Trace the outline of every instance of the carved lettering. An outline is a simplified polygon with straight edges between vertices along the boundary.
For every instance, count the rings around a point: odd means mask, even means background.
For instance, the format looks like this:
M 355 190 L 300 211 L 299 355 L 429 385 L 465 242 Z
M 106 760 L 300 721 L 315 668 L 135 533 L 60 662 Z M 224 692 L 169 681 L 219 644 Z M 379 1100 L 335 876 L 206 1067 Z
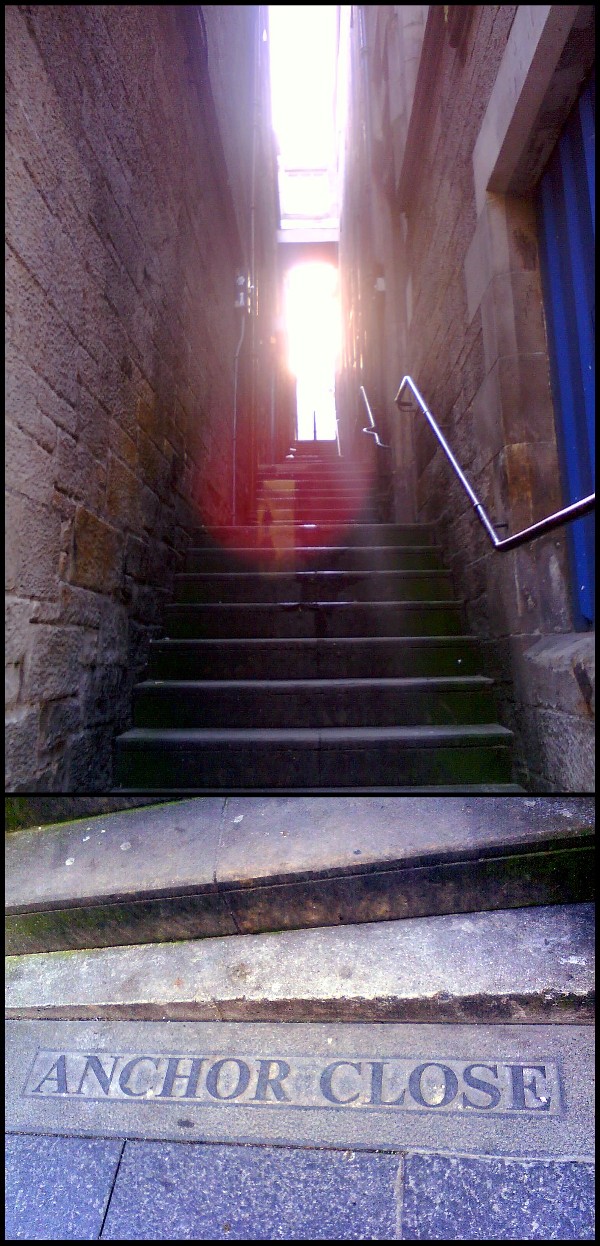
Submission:
M 41 1089 L 46 1082 L 55 1083 L 56 1087 L 55 1091 L 50 1093 L 64 1094 L 68 1093 L 66 1075 L 66 1054 L 61 1054 L 53 1065 L 37 1086 L 31 1092 L 32 1094 L 43 1093 Z M 56 1076 L 52 1076 L 53 1070 L 56 1070 Z
M 39 1049 L 22 1093 L 27 1096 L 56 1096 L 164 1105 L 184 1100 L 193 1105 L 228 1105 L 244 1109 L 329 1108 L 365 1111 L 405 1112 L 462 1111 L 487 1114 L 515 1113 L 560 1115 L 562 1108 L 559 1072 L 556 1060 L 537 1064 L 497 1059 L 489 1062 L 474 1059 L 389 1057 L 384 1059 L 341 1057 L 332 1060 L 324 1055 L 266 1056 L 214 1054 L 209 1057 L 191 1053 L 122 1052 L 117 1054 Z
M 283 1060 L 259 1060 L 259 1072 L 254 1101 L 259 1102 L 267 1101 L 267 1090 L 271 1090 L 276 1100 L 290 1102 L 289 1097 L 281 1084 L 283 1080 L 290 1075 L 290 1064 Z M 278 1071 L 274 1074 L 270 1073 L 274 1065 Z
M 158 1061 L 149 1056 L 136 1056 L 124 1066 L 119 1077 L 119 1085 L 122 1091 L 126 1096 L 134 1098 L 145 1097 L 149 1088 L 134 1091 L 127 1083 L 134 1069 L 144 1063 L 148 1062 L 154 1065 L 156 1070 L 158 1066 Z
M 112 1066 L 109 1074 L 107 1074 L 98 1056 L 92 1055 L 87 1057 L 85 1063 L 78 1089 L 75 1093 L 81 1095 L 84 1082 L 89 1070 L 93 1073 L 104 1094 L 109 1094 L 111 1082 L 113 1077 L 118 1060 L 117 1056 L 112 1057 Z
M 213 1099 L 228 1100 L 239 1098 L 248 1087 L 250 1080 L 250 1069 L 245 1061 L 231 1057 L 227 1057 L 216 1062 L 211 1068 L 206 1079 L 206 1089 Z M 219 1075 L 224 1067 L 231 1064 L 238 1065 L 238 1081 L 234 1088 L 228 1093 L 222 1093 L 219 1089 Z
M 473 1069 L 488 1071 L 497 1079 L 498 1074 L 497 1065 L 473 1065 L 466 1066 L 463 1073 L 463 1080 L 469 1088 L 481 1092 L 489 1097 L 489 1102 L 485 1103 L 474 1102 L 464 1093 L 462 1099 L 463 1107 L 481 1110 L 488 1110 L 497 1106 L 502 1095 L 498 1085 L 475 1075 Z
M 450 1067 L 444 1064 L 432 1063 L 426 1063 L 418 1066 L 411 1073 L 409 1079 L 409 1090 L 414 1100 L 423 1107 L 432 1108 L 445 1107 L 454 1100 L 458 1092 L 458 1080 L 456 1075 Z M 422 1087 L 423 1076 L 429 1069 L 440 1070 L 443 1078 L 444 1087 L 441 1099 L 436 1092 L 427 1099 L 423 1096 Z
M 531 1065 L 509 1064 L 508 1068 L 511 1074 L 513 1099 L 512 1106 L 518 1111 L 531 1110 L 548 1111 L 550 1107 L 550 1097 L 547 1092 L 546 1079 L 546 1065 Z M 538 1096 L 537 1092 L 539 1081 L 535 1074 L 540 1074 L 543 1079 L 543 1086 L 542 1093 Z
M 196 1094 L 201 1070 L 205 1062 L 204 1058 L 192 1058 L 190 1069 L 186 1072 L 178 1072 L 182 1060 L 188 1061 L 190 1057 L 170 1057 L 167 1062 L 167 1067 L 163 1085 L 157 1096 L 164 1098 L 170 1097 L 187 1098 L 194 1098 Z M 185 1082 L 186 1087 L 181 1094 L 173 1096 L 174 1084 L 180 1081 Z
M 385 1066 L 385 1062 L 381 1061 L 373 1061 L 371 1064 L 371 1096 L 369 1102 L 375 1104 L 386 1106 L 395 1106 L 400 1105 L 404 1102 L 405 1094 L 404 1088 L 396 1099 L 389 1100 L 383 1099 L 383 1079 Z
M 334 1092 L 332 1088 L 332 1078 L 337 1069 L 344 1067 L 356 1069 L 360 1074 L 361 1068 L 361 1064 L 356 1062 L 351 1062 L 350 1061 L 337 1061 L 329 1065 L 323 1070 L 320 1080 L 320 1086 L 323 1096 L 330 1102 L 339 1105 L 344 1105 L 358 1100 L 360 1091 L 344 1099 L 338 1097 Z

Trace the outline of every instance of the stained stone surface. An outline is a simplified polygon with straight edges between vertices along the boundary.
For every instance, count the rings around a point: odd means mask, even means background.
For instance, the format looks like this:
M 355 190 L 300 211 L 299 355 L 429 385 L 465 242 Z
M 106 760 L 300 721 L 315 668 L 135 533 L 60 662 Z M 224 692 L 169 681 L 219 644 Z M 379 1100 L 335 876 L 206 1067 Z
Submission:
M 9 1134 L 6 1139 L 6 1217 L 5 1228 L 7 1240 L 39 1239 L 96 1240 L 99 1236 L 123 1145 L 123 1141 L 84 1137 L 32 1136 Z
M 199 798 L 12 835 L 7 846 L 6 950 L 12 954 L 154 942 L 401 919 L 428 915 L 588 901 L 592 898 L 593 804 L 589 799 L 479 798 L 352 797 L 340 798 L 267 797 Z
M 8 907 L 81 901 L 90 896 L 121 897 L 133 893 L 138 900 L 151 891 L 176 891 L 249 885 L 256 881 L 287 881 L 319 872 L 333 873 L 351 866 L 356 873 L 405 861 L 436 861 L 449 852 L 475 856 L 483 849 L 540 843 L 594 828 L 594 807 L 591 798 L 461 797 L 255 797 L 201 797 L 13 834 L 8 842 Z M 30 872 L 35 852 L 36 876 Z
M 396 1235 L 396 1205 L 394 1189 L 398 1168 L 397 1155 L 334 1150 L 318 1151 L 279 1147 L 209 1146 L 168 1143 L 158 1151 L 157 1143 L 133 1142 L 127 1144 L 102 1234 L 107 1240 L 198 1240 L 280 1240 L 393 1239 Z
M 339 1020 L 573 1022 L 591 1020 L 593 1008 L 593 905 L 580 904 L 514 909 L 270 933 L 7 957 L 6 1014 L 11 1017 L 123 1017 L 146 1019 L 249 1021 L 271 1020 L 294 1021 Z

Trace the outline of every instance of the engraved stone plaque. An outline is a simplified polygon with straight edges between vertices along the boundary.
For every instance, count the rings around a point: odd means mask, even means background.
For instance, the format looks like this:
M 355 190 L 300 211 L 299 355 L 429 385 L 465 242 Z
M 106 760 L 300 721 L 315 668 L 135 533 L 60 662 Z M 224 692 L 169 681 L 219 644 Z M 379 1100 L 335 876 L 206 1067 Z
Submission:
M 238 1024 L 171 1022 L 22 1021 L 7 1022 L 7 1084 L 8 1128 L 37 1132 L 98 1133 L 107 1136 L 318 1142 L 328 1145 L 405 1147 L 492 1154 L 535 1155 L 586 1154 L 591 1151 L 591 1030 L 587 1027 L 562 1026 L 346 1024 Z

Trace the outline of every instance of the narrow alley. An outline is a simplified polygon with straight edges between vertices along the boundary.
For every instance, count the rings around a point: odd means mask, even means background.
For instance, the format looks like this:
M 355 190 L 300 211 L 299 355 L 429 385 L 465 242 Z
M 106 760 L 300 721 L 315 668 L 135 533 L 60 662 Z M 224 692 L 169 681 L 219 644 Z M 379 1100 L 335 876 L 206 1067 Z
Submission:
M 6 5 L 6 333 L 5 1102 L 7 1240 L 594 1240 L 595 558 L 595 11 L 592 5 L 49 5 Z
M 465 788 L 540 792 L 593 790 L 593 436 L 591 187 L 594 93 L 592 14 L 588 7 L 467 6 L 333 7 L 328 31 L 333 61 L 329 130 L 320 91 L 325 70 L 301 17 L 287 74 L 294 92 L 312 55 L 317 79 L 307 97 L 323 135 L 311 165 L 296 108 L 291 148 L 273 132 L 268 9 L 258 6 L 7 6 L 7 255 L 7 791 L 123 791 L 152 783 L 156 791 L 285 788 L 325 791 Z M 316 300 L 304 350 L 290 346 L 285 297 L 293 271 L 324 263 L 336 274 L 341 320 L 338 355 L 321 409 L 309 376 L 293 359 L 315 360 L 327 332 Z M 314 481 L 304 479 L 306 450 L 316 454 Z M 345 518 L 334 524 L 336 493 Z

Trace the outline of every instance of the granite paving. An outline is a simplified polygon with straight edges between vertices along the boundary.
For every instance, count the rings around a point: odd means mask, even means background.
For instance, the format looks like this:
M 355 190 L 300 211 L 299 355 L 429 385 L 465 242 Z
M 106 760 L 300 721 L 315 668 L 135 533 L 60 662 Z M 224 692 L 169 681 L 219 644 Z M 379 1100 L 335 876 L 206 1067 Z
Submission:
M 591 1162 L 530 1160 L 381 1150 L 108 1140 L 77 1137 L 8 1135 L 6 1240 L 594 1240 L 594 1169 Z
M 394 1192 L 399 1160 L 394 1154 L 249 1146 L 228 1146 L 175 1143 L 165 1144 L 159 1151 L 156 1143 L 128 1142 L 102 1234 L 104 1240 L 148 1240 L 280 1240 L 393 1239 L 396 1235 L 396 1203 Z
M 594 1165 L 573 1162 L 527 1162 L 503 1159 L 414 1154 L 407 1156 L 404 1165 L 401 1237 L 406 1240 L 591 1240 L 594 1236 Z
M 95 1240 L 99 1238 L 123 1147 L 123 1141 L 94 1138 L 8 1134 L 6 1141 L 6 1240 L 36 1240 L 40 1239 Z

